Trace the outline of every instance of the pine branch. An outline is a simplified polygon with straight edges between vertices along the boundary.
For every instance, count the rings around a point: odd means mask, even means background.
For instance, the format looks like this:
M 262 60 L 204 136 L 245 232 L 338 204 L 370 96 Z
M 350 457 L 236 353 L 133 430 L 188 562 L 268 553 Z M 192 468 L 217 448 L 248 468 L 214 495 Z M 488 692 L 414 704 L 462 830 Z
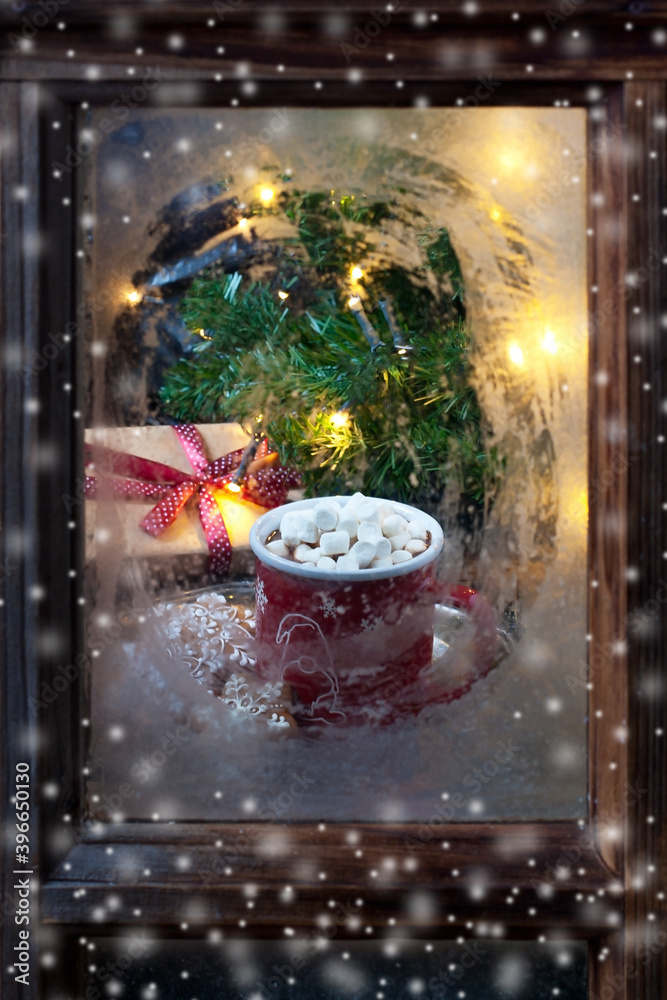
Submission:
M 250 215 L 282 215 L 294 224 L 294 236 L 276 243 L 277 270 L 271 282 L 251 284 L 245 276 L 221 276 L 213 269 L 194 282 L 181 307 L 186 324 L 193 332 L 204 331 L 207 339 L 167 374 L 161 398 L 170 415 L 186 421 L 236 420 L 254 424 L 258 416 L 284 462 L 298 466 L 311 493 L 344 492 L 354 489 L 416 503 L 440 496 L 458 468 L 458 490 L 481 505 L 501 472 L 497 454 L 486 449 L 484 422 L 472 384 L 471 340 L 466 326 L 460 266 L 446 230 L 427 228 L 418 238 L 424 253 L 424 266 L 411 271 L 394 262 L 382 262 L 361 280 L 367 316 L 386 342 L 392 344 L 379 303 L 389 297 L 404 338 L 414 349 L 414 356 L 398 356 L 387 347 L 372 353 L 355 317 L 348 308 L 350 266 L 372 252 L 376 244 L 369 238 L 399 212 L 395 204 L 347 196 L 334 203 L 327 192 L 282 191 L 272 208 L 253 203 Z M 424 279 L 428 270 L 436 280 L 437 291 Z M 331 420 L 340 411 L 348 417 Z

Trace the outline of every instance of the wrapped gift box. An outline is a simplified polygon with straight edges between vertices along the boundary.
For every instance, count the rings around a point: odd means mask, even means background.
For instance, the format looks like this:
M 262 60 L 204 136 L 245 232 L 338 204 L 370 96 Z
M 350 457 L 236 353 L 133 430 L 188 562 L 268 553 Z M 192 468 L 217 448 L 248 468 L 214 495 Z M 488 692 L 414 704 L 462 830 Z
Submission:
M 105 477 L 101 477 L 95 500 L 85 500 L 86 558 L 100 585 L 115 578 L 122 589 L 136 588 L 138 572 L 143 587 L 152 593 L 163 593 L 205 586 L 215 581 L 208 571 L 209 553 L 198 510 L 197 496 L 191 498 L 172 524 L 158 537 L 152 537 L 138 526 L 155 505 L 156 499 L 128 500 L 112 496 L 104 489 Z M 177 435 L 171 426 L 85 429 L 86 444 L 101 446 L 160 463 L 191 475 L 192 469 Z M 243 576 L 254 571 L 254 557 L 249 547 L 249 533 L 253 524 L 267 509 L 247 501 L 237 499 L 226 490 L 216 489 L 214 495 L 225 522 L 232 546 L 232 558 L 229 577 Z M 247 445 L 250 439 L 239 424 L 197 425 L 207 457 L 211 461 Z M 95 466 L 86 468 L 87 474 L 95 475 Z

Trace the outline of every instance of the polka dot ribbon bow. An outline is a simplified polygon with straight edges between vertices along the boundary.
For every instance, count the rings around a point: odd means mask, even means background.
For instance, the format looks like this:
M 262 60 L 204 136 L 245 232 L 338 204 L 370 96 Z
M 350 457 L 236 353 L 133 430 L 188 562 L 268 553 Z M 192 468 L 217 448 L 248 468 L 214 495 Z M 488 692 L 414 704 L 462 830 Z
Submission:
M 242 460 L 244 449 L 238 449 L 211 462 L 206 457 L 201 436 L 194 425 L 176 425 L 174 429 L 193 469 L 193 476 L 154 461 L 137 457 L 105 447 L 86 445 L 86 464 L 95 463 L 96 471 L 104 473 L 104 488 L 114 496 L 129 500 L 154 499 L 159 501 L 138 526 L 153 537 L 161 535 L 176 519 L 192 496 L 198 496 L 200 518 L 210 554 L 210 572 L 216 575 L 224 575 L 228 571 L 231 559 L 231 544 L 222 514 L 215 500 L 214 489 L 223 487 L 231 481 Z M 284 504 L 289 489 L 301 485 L 297 472 L 277 464 L 265 438 L 257 450 L 253 465 L 239 485 L 241 491 L 233 493 L 235 498 L 247 500 L 268 508 Z M 98 476 L 85 476 L 85 496 L 92 499 L 98 494 Z

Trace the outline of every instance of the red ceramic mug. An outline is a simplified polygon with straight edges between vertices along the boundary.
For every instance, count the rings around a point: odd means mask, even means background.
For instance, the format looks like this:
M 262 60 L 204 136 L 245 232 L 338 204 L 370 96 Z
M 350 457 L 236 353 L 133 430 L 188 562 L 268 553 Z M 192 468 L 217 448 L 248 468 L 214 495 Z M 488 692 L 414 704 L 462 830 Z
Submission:
M 250 531 L 250 544 L 257 559 L 256 598 L 257 674 L 266 681 L 288 681 L 302 705 L 301 717 L 328 724 L 376 724 L 390 721 L 413 712 L 434 697 L 424 678 L 432 660 L 435 605 L 444 589 L 435 580 L 435 563 L 443 548 L 443 532 L 437 521 L 413 507 L 384 500 L 407 520 L 419 519 L 431 534 L 427 551 L 387 569 L 364 569 L 352 572 L 331 571 L 277 557 L 264 544 L 278 527 L 286 510 L 309 509 L 328 497 L 300 501 L 272 510 L 260 518 Z M 344 507 L 349 497 L 334 497 Z

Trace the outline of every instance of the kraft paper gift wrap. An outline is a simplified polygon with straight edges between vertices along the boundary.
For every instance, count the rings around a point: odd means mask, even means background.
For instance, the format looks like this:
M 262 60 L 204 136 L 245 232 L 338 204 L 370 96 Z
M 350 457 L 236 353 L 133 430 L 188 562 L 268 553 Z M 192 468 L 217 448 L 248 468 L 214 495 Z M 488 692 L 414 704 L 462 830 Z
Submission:
M 162 591 L 184 586 L 206 585 L 214 580 L 208 572 L 209 551 L 199 514 L 197 497 L 192 497 L 175 519 L 158 538 L 139 528 L 142 520 L 159 502 L 152 498 L 127 500 L 111 494 L 105 486 L 108 478 L 93 465 L 86 468 L 86 474 L 98 475 L 97 498 L 85 500 L 86 560 L 96 564 L 98 574 L 114 574 L 127 581 L 128 574 L 139 569 L 144 586 L 151 591 Z M 163 464 L 190 475 L 194 471 L 172 426 L 143 426 L 139 427 L 86 429 L 84 442 Z M 232 559 L 228 575 L 236 576 L 250 572 L 254 563 L 248 540 L 250 528 L 266 508 L 245 500 L 237 499 L 224 489 L 214 489 L 214 496 L 225 522 L 232 548 Z M 202 439 L 207 458 L 211 461 L 247 445 L 251 439 L 237 423 L 196 425 Z

